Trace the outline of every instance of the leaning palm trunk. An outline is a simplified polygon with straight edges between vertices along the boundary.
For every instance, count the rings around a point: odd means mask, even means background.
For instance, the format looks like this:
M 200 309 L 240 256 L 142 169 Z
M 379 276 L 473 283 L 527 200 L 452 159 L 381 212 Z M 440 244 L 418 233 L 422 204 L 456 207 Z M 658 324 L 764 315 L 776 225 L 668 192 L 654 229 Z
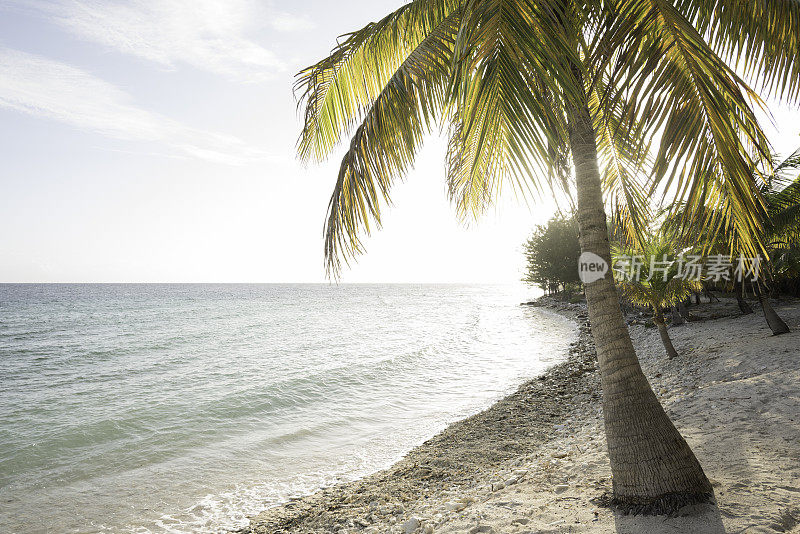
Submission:
M 671 306 L 671 320 L 673 326 L 679 326 L 685 323 L 683 316 L 679 310 L 678 306 Z
M 620 308 L 618 294 L 612 277 L 609 271 L 604 278 L 586 285 L 586 294 L 592 333 L 596 343 L 603 398 L 603 408 L 607 442 L 613 477 L 614 500 L 624 504 L 651 503 L 659 499 L 672 503 L 706 500 L 713 490 L 698 461 L 661 406 L 642 371 Z M 595 253 L 611 266 L 611 254 L 599 172 L 594 132 L 588 107 L 569 109 L 569 141 L 575 167 L 581 251 Z
M 786 324 L 774 310 L 769 301 L 769 297 L 762 292 L 760 288 L 760 282 L 757 281 L 753 282 L 753 289 L 762 307 L 766 321 L 774 336 L 791 332 Z
M 754 313 L 751 307 L 744 298 L 744 284 L 740 281 L 735 281 L 734 291 L 738 306 L 741 312 L 745 315 Z
M 716 297 L 711 290 L 704 286 L 703 291 L 703 292 L 708 299 L 709 299 L 709 303 L 718 302 L 719 302 L 719 298 Z
M 673 359 L 679 355 L 673 345 L 668 333 L 663 314 L 658 306 L 654 304 L 654 313 L 653 320 L 658 329 L 661 340 L 667 353 L 669 359 Z

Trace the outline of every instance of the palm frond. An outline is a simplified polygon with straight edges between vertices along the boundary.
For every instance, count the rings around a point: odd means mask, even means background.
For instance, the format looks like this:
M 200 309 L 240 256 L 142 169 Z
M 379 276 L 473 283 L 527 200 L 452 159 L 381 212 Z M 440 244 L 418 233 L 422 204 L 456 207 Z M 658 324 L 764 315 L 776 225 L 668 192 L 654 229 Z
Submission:
M 779 162 L 774 166 L 773 170 L 776 175 L 792 170 L 800 169 L 800 147 L 797 150 L 783 160 Z
M 555 21 L 557 5 L 549 0 L 537 2 L 527 1 L 485 0 L 470 2 L 456 45 L 454 74 L 451 89 L 454 102 L 447 159 L 447 177 L 449 194 L 461 217 L 478 216 L 499 193 L 504 182 L 510 181 L 516 192 L 524 196 L 533 190 L 541 191 L 547 176 L 564 175 L 558 161 L 551 158 L 565 143 L 567 132 L 561 103 L 565 94 L 578 89 L 569 85 L 559 64 L 579 60 Z M 553 88 L 559 88 L 560 94 L 554 94 Z
M 624 277 L 615 272 L 615 280 L 624 298 L 637 305 L 658 308 L 675 305 L 689 296 L 694 292 L 702 289 L 702 283 L 697 280 L 688 279 L 680 276 L 679 267 L 680 261 L 673 249 L 673 244 L 662 235 L 656 235 L 649 233 L 644 235 L 642 240 L 635 247 L 624 247 L 616 246 L 612 250 L 615 263 L 621 259 L 636 256 L 642 258 L 639 278 Z M 659 269 L 665 268 L 665 272 L 651 270 L 651 257 L 660 262 L 666 258 L 666 263 L 659 265 Z
M 647 121 L 650 132 L 661 134 L 660 145 L 655 159 L 653 189 L 660 188 L 663 195 L 674 191 L 678 200 L 684 200 L 688 215 L 706 205 L 716 206 L 714 213 L 724 216 L 727 221 L 715 221 L 715 227 L 721 227 L 730 222 L 742 247 L 753 255 L 764 250 L 759 238 L 765 207 L 751 170 L 769 158 L 769 144 L 757 121 L 750 102 L 760 103 L 758 96 L 720 59 L 686 18 L 667 0 L 626 0 L 627 7 L 638 21 L 625 51 L 620 57 L 615 75 L 623 89 L 637 95 L 643 103 L 638 111 L 640 119 Z
M 389 80 L 368 111 L 353 137 L 349 149 L 343 158 L 329 205 L 324 235 L 326 264 L 329 275 L 339 276 L 342 260 L 347 261 L 363 251 L 360 235 L 362 231 L 369 233 L 371 219 L 380 227 L 381 221 L 380 204 L 390 201 L 389 192 L 395 178 L 402 177 L 411 165 L 424 136 L 435 122 L 444 105 L 445 90 L 451 67 L 454 41 L 460 24 L 460 10 L 456 10 L 440 22 L 408 56 Z
M 767 180 L 771 187 L 765 194 L 768 216 L 768 222 L 766 230 L 767 239 L 773 240 L 781 238 L 786 239 L 792 238 L 796 240 L 798 232 L 800 232 L 800 176 L 796 176 L 791 180 L 788 175 L 789 171 L 800 168 L 800 148 L 791 155 L 777 164 L 774 168 L 774 174 Z
M 680 0 L 676 3 L 679 10 L 687 16 L 721 56 L 740 65 L 747 76 L 757 79 L 758 83 L 771 94 L 796 101 L 800 100 L 800 2 L 795 0 Z
M 625 113 L 634 104 L 620 96 L 609 96 L 614 92 L 614 88 L 607 86 L 598 77 L 589 96 L 589 108 L 593 118 L 599 162 L 602 174 L 605 200 L 609 207 L 612 227 L 621 229 L 626 244 L 633 245 L 641 242 L 651 217 L 649 202 L 644 190 L 646 174 L 651 166 L 649 159 L 649 146 L 643 138 L 644 134 L 642 123 L 631 119 L 636 115 Z
M 296 77 L 295 92 L 298 96 L 298 107 L 305 107 L 304 124 L 298 143 L 298 156 L 304 161 L 325 159 L 338 141 L 363 119 L 375 100 L 400 66 L 433 30 L 463 2 L 457 0 L 417 0 L 401 7 L 380 20 L 346 36 L 326 58 L 300 72 Z

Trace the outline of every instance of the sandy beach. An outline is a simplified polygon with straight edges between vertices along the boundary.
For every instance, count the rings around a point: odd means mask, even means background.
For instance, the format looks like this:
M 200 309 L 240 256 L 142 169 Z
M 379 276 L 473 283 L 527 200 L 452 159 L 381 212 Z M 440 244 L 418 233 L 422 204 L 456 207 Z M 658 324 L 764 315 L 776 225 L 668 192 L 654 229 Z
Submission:
M 267 510 L 252 519 L 250 527 L 242 531 L 254 534 L 287 532 L 306 533 L 556 533 L 740 533 L 800 532 L 800 301 L 784 301 L 775 306 L 794 332 L 773 338 L 760 312 L 741 317 L 734 300 L 723 298 L 721 302 L 690 307 L 694 321 L 669 329 L 680 358 L 667 360 L 656 329 L 634 321 L 630 328 L 644 371 L 671 417 L 696 452 L 715 489 L 715 503 L 685 507 L 672 516 L 621 515 L 597 504 L 597 499 L 610 490 L 610 471 L 606 455 L 594 350 L 582 304 L 543 303 L 574 319 L 581 334 L 566 360 L 481 413 L 454 424 L 408 454 L 394 466 L 357 481 L 327 488 L 307 497 Z

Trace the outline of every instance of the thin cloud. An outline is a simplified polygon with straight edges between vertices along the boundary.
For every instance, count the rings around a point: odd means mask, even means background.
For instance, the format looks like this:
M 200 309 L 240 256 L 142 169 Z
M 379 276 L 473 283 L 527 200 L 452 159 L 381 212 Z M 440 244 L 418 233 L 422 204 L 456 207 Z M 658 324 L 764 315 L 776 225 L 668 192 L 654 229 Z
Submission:
M 265 154 L 235 137 L 199 130 L 134 105 L 130 95 L 117 87 L 82 70 L 44 57 L 6 48 L 0 48 L 0 106 L 29 114 L 62 122 L 83 130 L 93 132 L 116 139 L 157 143 L 180 155 L 226 164 L 238 165 L 265 158 Z
M 310 30 L 314 28 L 315 26 L 309 19 L 288 13 L 276 11 L 273 11 L 268 14 L 268 23 L 270 27 L 278 31 L 285 32 L 290 32 Z
M 264 28 L 285 32 L 305 30 L 314 27 L 308 19 L 274 9 L 257 0 L 132 0 L 126 3 L 101 0 L 43 0 L 32 5 L 50 20 L 76 36 L 171 68 L 183 64 L 243 81 L 260 81 L 286 69 L 286 65 L 276 53 L 255 41 L 252 36 Z

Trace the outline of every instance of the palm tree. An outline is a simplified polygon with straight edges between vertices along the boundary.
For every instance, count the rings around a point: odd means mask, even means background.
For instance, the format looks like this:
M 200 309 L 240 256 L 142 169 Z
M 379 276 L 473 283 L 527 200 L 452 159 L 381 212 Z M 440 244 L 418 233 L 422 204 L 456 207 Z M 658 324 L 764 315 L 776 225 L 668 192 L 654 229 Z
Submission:
M 770 270 L 773 276 L 797 276 L 800 272 L 800 176 L 790 177 L 790 173 L 800 168 L 800 147 L 792 155 L 777 163 L 771 176 L 768 176 L 766 182 L 762 188 L 767 208 L 767 218 L 765 226 L 766 240 L 769 251 Z
M 739 280 L 734 280 L 733 285 L 733 289 L 735 297 L 737 301 L 738 306 L 743 315 L 753 314 L 752 308 L 749 304 L 745 299 L 745 285 L 743 281 Z
M 389 202 L 393 182 L 407 173 L 425 136 L 438 126 L 448 130 L 447 181 L 449 194 L 462 217 L 479 213 L 491 203 L 505 183 L 522 193 L 575 187 L 581 249 L 611 263 L 604 195 L 636 232 L 641 220 L 636 201 L 643 195 L 634 174 L 656 139 L 660 141 L 652 165 L 654 183 L 676 191 L 692 206 L 706 203 L 711 196 L 734 207 L 730 212 L 744 243 L 756 250 L 762 204 L 749 169 L 769 151 L 750 104 L 760 99 L 722 60 L 742 58 L 740 65 L 774 93 L 796 99 L 800 90 L 798 49 L 800 9 L 794 0 L 778 0 L 774 3 L 695 0 L 413 0 L 380 20 L 345 36 L 327 57 L 299 73 L 296 87 L 306 116 L 297 151 L 302 160 L 324 160 L 344 135 L 351 135 L 330 200 L 325 231 L 325 251 L 329 276 L 338 277 L 341 268 L 364 249 L 360 234 L 381 223 L 381 204 Z M 622 315 L 612 275 L 585 286 L 600 370 L 605 424 L 615 500 L 628 505 L 677 504 L 709 498 L 712 489 L 697 459 L 663 410 L 642 371 Z
M 800 148 L 789 157 L 781 161 L 775 160 L 769 173 L 765 173 L 765 179 L 759 186 L 759 192 L 764 200 L 765 215 L 759 237 L 764 247 L 765 257 L 757 277 L 751 281 L 751 286 L 762 308 L 766 321 L 774 336 L 790 332 L 788 327 L 771 305 L 765 279 L 772 279 L 773 284 L 780 275 L 795 275 L 799 272 L 800 260 L 800 176 L 790 180 L 789 173 L 800 167 Z M 730 207 L 704 207 L 691 214 L 685 208 L 676 211 L 665 223 L 665 228 L 675 235 L 675 239 L 685 244 L 704 243 L 704 252 L 719 254 L 731 253 L 735 256 L 745 255 L 735 227 L 724 211 Z M 741 311 L 745 314 L 753 312 L 743 298 L 745 284 L 736 278 L 733 282 L 734 293 Z
M 624 272 L 622 268 L 615 270 L 618 285 L 623 297 L 634 305 L 651 307 L 653 313 L 653 320 L 658 330 L 669 359 L 676 358 L 678 354 L 669 336 L 662 310 L 666 307 L 674 310 L 678 303 L 689 297 L 694 292 L 702 289 L 702 282 L 682 277 L 679 267 L 679 259 L 672 256 L 672 244 L 661 237 L 650 235 L 638 249 L 626 249 L 615 247 L 613 257 L 617 266 L 626 261 L 630 264 L 631 258 L 638 257 L 645 259 L 634 273 Z
M 765 195 L 768 213 L 766 224 L 766 240 L 768 251 L 768 268 L 769 274 L 775 282 L 781 279 L 797 278 L 800 274 L 800 175 L 780 191 L 771 181 L 770 189 Z M 800 149 L 795 153 L 797 158 L 797 167 L 800 167 Z M 789 159 L 780 164 L 785 169 Z
M 767 214 L 764 227 L 767 260 L 764 271 L 774 279 L 778 274 L 794 271 L 800 257 L 798 253 L 798 244 L 800 240 L 800 177 L 790 182 L 787 176 L 788 172 L 800 166 L 800 148 L 789 157 L 775 165 L 772 173 L 761 187 L 761 192 L 765 199 Z M 753 289 L 762 307 L 767 322 L 774 335 L 789 333 L 790 329 L 769 303 L 769 295 L 762 291 L 761 280 L 753 282 Z

